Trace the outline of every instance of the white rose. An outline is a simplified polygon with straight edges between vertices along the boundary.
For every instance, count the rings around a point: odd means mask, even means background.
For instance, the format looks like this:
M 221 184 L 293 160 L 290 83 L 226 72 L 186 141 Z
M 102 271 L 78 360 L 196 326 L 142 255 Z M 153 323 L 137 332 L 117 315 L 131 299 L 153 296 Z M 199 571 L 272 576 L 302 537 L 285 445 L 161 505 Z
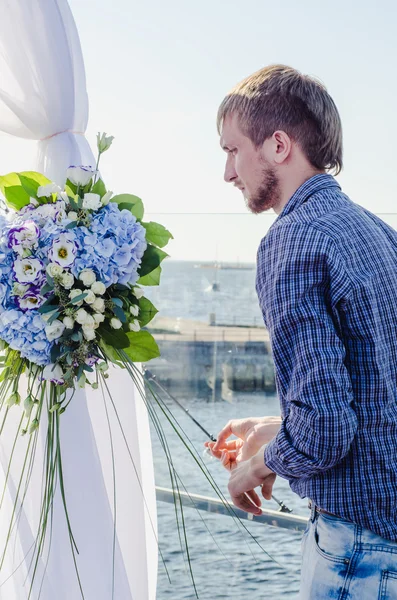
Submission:
M 73 288 L 72 287 L 74 283 L 74 276 L 70 273 L 67 272 L 62 275 L 61 280 L 62 285 L 67 289 Z
M 139 307 L 136 305 L 131 305 L 130 308 L 130 313 L 134 316 L 138 316 L 139 312 Z
M 74 319 L 70 317 L 66 317 L 63 319 L 63 323 L 67 329 L 73 329 L 74 325 Z
M 144 296 L 144 291 L 140 288 L 139 287 L 135 287 L 134 289 L 133 287 L 133 293 L 137 299 L 139 299 Z
M 96 298 L 96 297 L 93 291 L 92 290 L 88 290 L 83 293 L 86 293 L 86 297 L 84 298 L 84 302 L 90 305 L 94 303 Z
M 98 295 L 102 295 L 105 293 L 106 289 L 106 288 L 105 284 L 99 281 L 95 281 L 91 286 L 91 289 L 94 293 Z
M 50 324 L 47 324 L 45 328 L 45 332 L 48 340 L 52 341 L 60 337 L 63 333 L 65 329 L 65 325 L 60 321 L 56 319 Z
M 132 331 L 136 332 L 140 331 L 140 325 L 138 321 L 139 320 L 134 319 L 129 325 L 129 329 Z
M 99 313 L 94 313 L 93 317 L 96 323 L 98 324 L 102 323 L 105 319 L 105 316 L 103 314 Z
M 113 194 L 113 192 L 111 191 L 109 191 L 102 197 L 101 202 L 102 206 L 104 206 L 108 204 Z
M 55 263 L 49 263 L 46 268 L 47 273 L 52 277 L 56 277 L 61 276 L 63 272 L 63 268 L 59 265 Z
M 90 166 L 72 166 L 67 169 L 67 178 L 75 185 L 80 186 L 84 186 L 88 184 L 96 173 L 95 169 Z
M 83 325 L 82 329 L 83 333 L 84 336 L 87 341 L 91 341 L 95 339 L 96 335 L 94 328 L 91 326 L 87 326 Z
M 37 197 L 47 197 L 51 196 L 52 193 L 57 193 L 57 194 L 61 192 L 61 188 L 56 184 L 54 183 L 50 183 L 43 186 L 39 186 L 37 192 Z
M 72 300 L 78 296 L 82 295 L 82 290 L 78 289 L 72 289 L 69 294 L 70 299 Z M 83 300 L 81 300 L 76 303 L 72 304 L 75 306 L 80 306 L 83 304 Z
M 120 320 L 116 318 L 112 318 L 110 321 L 110 324 L 113 329 L 120 329 L 122 326 L 122 324 Z
M 87 288 L 90 286 L 96 281 L 96 277 L 95 272 L 91 269 L 85 269 L 80 273 L 79 278 Z
M 103 299 L 101 298 L 96 298 L 94 303 L 92 305 L 95 311 L 100 312 L 104 312 L 105 310 L 105 303 Z
M 85 324 L 87 317 L 90 316 L 87 312 L 86 310 L 81 308 L 75 314 L 75 319 L 77 322 L 78 323 L 82 325 Z
M 84 196 L 83 203 L 83 207 L 84 209 L 93 210 L 98 210 L 101 206 L 101 198 L 99 194 L 93 193 L 86 193 Z
M 76 221 L 78 218 L 78 214 L 74 211 L 70 211 L 69 213 L 68 211 L 67 217 L 72 221 Z

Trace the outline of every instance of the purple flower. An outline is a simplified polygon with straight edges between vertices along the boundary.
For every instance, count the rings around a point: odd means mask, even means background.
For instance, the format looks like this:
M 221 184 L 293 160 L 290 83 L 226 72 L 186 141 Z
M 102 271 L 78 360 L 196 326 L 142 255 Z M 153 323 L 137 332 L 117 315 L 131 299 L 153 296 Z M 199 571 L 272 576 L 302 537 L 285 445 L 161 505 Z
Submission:
M 19 307 L 22 311 L 36 309 L 40 307 L 44 302 L 45 298 L 31 288 L 23 297 L 17 297 L 16 302 Z
M 22 255 L 24 250 L 25 249 L 29 249 L 36 245 L 40 235 L 40 230 L 32 220 L 27 220 L 22 226 L 11 228 L 8 233 L 8 247 Z
M 15 260 L 13 264 L 13 268 L 15 275 L 15 279 L 20 283 L 30 283 L 37 282 L 41 276 L 41 274 L 43 267 L 43 263 L 41 260 L 34 258 L 27 258 L 23 259 L 19 259 Z

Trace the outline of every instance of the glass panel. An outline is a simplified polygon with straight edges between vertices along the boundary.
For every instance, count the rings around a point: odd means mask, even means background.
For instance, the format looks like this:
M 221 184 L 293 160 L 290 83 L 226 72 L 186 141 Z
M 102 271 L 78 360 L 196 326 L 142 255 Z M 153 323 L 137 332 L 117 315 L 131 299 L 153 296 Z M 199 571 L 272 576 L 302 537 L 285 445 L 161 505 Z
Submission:
M 275 393 L 274 370 L 268 333 L 264 326 L 255 289 L 255 266 L 257 247 L 277 216 L 272 214 L 254 215 L 248 214 L 149 214 L 145 219 L 160 222 L 175 236 L 166 249 L 171 258 L 164 261 L 161 285 L 147 290 L 147 295 L 160 312 L 148 326 L 159 344 L 162 356 L 146 364 L 164 390 L 155 387 L 170 408 L 201 455 L 207 436 L 191 418 L 195 418 L 208 433 L 215 436 L 229 419 L 253 416 L 279 415 L 279 403 Z M 282 565 L 294 570 L 287 576 L 240 531 L 231 517 L 197 511 L 188 507 L 185 511 L 185 521 L 193 568 L 199 596 L 203 598 L 239 600 L 244 597 L 262 597 L 265 584 L 268 597 L 293 599 L 299 591 L 300 533 L 245 521 L 248 528 L 266 550 Z M 159 531 L 160 544 L 172 581 L 170 585 L 160 562 L 157 600 L 194 598 L 193 592 L 181 553 L 173 505 L 158 501 Z M 176 468 L 189 493 L 217 497 L 199 469 L 170 427 L 165 427 Z M 293 494 L 285 480 L 277 478 L 273 491 L 276 498 L 285 502 L 297 515 L 308 516 L 307 501 Z M 152 433 L 157 486 L 171 488 L 165 457 L 157 436 Z M 229 474 L 215 459 L 206 464 L 226 497 Z M 397 227 L 397 214 L 380 215 L 392 227 Z M 277 502 L 263 500 L 264 508 L 278 510 Z M 225 592 L 225 572 L 228 578 Z

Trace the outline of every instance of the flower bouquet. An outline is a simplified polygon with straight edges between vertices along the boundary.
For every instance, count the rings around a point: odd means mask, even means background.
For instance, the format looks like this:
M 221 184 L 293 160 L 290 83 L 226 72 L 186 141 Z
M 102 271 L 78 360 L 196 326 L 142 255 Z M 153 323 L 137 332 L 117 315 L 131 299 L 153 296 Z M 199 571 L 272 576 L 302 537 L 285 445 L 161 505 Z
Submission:
M 143 204 L 139 198 L 130 194 L 112 195 L 98 174 L 99 157 L 110 147 L 113 137 L 98 134 L 98 159 L 96 167 L 73 166 L 68 169 L 66 183 L 63 190 L 37 172 L 12 173 L 0 178 L 0 188 L 5 198 L 0 216 L 0 341 L 2 353 L 0 360 L 0 434 L 7 425 L 7 415 L 13 405 L 20 405 L 21 419 L 15 436 L 30 436 L 24 468 L 34 459 L 35 438 L 43 415 L 47 427 L 45 472 L 43 476 L 44 490 L 34 553 L 34 574 L 44 543 L 56 487 L 60 485 L 73 553 L 74 547 L 63 482 L 60 436 L 62 414 L 73 399 L 74 389 L 88 385 L 95 389 L 106 384 L 107 372 L 110 362 L 128 370 L 134 382 L 140 381 L 141 371 L 135 364 L 160 356 L 158 346 L 150 333 L 143 329 L 158 311 L 144 295 L 142 285 L 158 285 L 161 271 L 160 263 L 167 255 L 162 249 L 173 236 L 161 224 L 143 221 Z M 6 548 L 0 548 L 0 571 L 4 560 Z M 22 472 L 17 495 L 22 496 Z M 7 485 L 7 472 L 0 506 Z M 21 395 L 25 384 L 27 395 Z

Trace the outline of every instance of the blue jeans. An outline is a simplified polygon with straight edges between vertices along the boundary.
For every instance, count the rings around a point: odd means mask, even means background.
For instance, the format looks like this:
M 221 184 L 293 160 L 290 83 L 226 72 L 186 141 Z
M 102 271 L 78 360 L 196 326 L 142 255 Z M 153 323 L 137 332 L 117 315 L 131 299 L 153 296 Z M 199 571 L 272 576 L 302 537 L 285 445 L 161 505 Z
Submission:
M 358 525 L 344 519 L 324 514 L 320 514 L 312 508 L 309 522 L 301 542 L 302 556 L 301 582 L 299 600 L 397 600 L 397 543 L 388 540 Z

